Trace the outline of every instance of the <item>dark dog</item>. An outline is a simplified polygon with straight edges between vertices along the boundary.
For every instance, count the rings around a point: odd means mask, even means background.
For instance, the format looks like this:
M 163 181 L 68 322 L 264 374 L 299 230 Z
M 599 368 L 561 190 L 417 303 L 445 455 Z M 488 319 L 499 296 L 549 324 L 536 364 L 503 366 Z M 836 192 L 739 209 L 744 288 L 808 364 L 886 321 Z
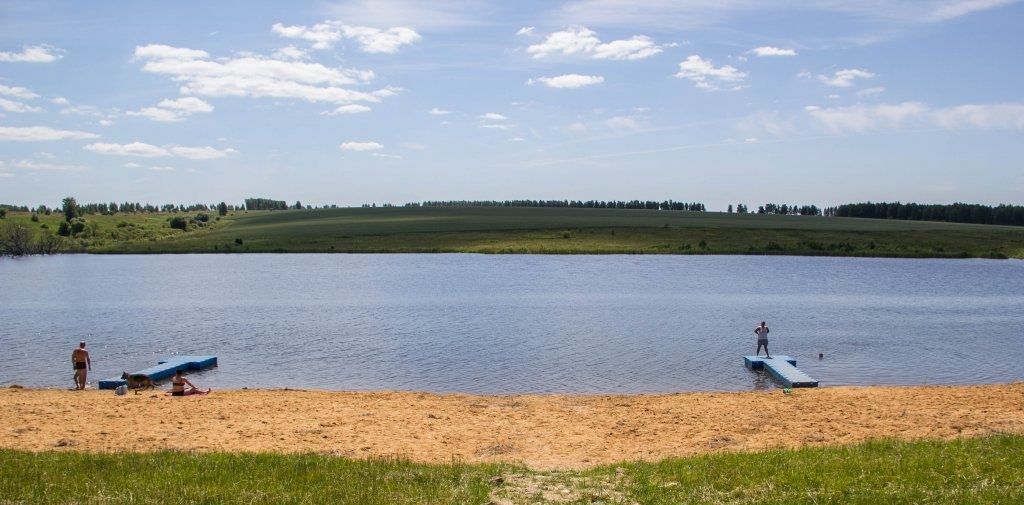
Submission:
M 140 389 L 155 389 L 155 382 L 148 376 L 140 374 L 131 374 L 124 372 L 121 378 L 125 380 L 129 389 L 134 389 L 137 395 Z

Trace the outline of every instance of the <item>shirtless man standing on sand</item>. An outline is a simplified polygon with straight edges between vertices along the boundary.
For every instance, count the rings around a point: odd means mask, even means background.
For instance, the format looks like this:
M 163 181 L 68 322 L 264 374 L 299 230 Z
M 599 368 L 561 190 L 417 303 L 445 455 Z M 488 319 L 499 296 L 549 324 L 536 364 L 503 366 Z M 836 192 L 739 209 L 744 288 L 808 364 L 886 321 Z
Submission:
M 77 390 L 84 390 L 87 383 L 87 374 L 91 367 L 91 360 L 88 352 L 85 348 L 86 344 L 83 340 L 77 348 L 73 350 L 71 359 L 73 364 L 75 385 Z

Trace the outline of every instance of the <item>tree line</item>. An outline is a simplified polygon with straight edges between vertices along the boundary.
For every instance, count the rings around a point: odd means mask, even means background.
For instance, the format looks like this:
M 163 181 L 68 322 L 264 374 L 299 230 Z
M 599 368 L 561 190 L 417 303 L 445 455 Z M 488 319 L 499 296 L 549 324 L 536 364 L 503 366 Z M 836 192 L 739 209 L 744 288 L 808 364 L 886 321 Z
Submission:
M 220 215 L 224 215 L 229 211 L 242 210 L 242 206 L 238 206 L 222 202 L 218 204 L 206 204 L 202 203 L 190 204 L 166 204 L 158 205 L 128 202 L 118 203 L 114 202 L 106 203 L 75 203 L 75 208 L 79 214 L 84 215 L 89 214 L 94 215 L 98 214 L 102 215 L 150 213 L 158 213 L 193 212 L 204 211 L 208 212 L 224 210 Z M 54 212 L 63 212 L 67 204 L 66 200 L 60 208 L 53 208 L 43 205 L 33 208 L 25 206 L 0 205 L 0 209 L 5 208 L 13 211 L 28 212 L 50 215 Z
M 653 201 L 631 200 L 627 201 L 579 200 L 445 200 L 443 201 L 427 201 L 406 203 L 403 207 L 518 207 L 573 208 L 626 209 L 669 210 L 700 212 L 706 211 L 706 207 L 703 203 L 691 202 L 678 202 L 673 200 Z
M 864 203 L 847 204 L 825 208 L 824 215 L 834 217 L 855 217 L 860 218 L 951 222 L 981 224 L 1024 226 L 1024 206 L 1002 204 L 997 206 L 991 206 L 978 204 L 956 203 L 947 205 L 892 202 Z

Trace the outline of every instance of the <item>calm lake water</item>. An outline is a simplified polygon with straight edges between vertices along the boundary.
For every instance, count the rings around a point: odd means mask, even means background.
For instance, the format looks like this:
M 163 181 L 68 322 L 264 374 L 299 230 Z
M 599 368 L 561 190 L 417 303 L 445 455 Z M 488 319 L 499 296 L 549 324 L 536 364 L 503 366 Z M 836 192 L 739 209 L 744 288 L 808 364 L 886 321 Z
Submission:
M 767 376 L 744 369 L 741 356 L 755 351 L 754 326 L 763 319 L 771 326 L 771 352 L 796 357 L 798 366 L 826 385 L 991 383 L 1024 380 L 1024 261 L 932 260 L 723 256 L 333 255 L 264 255 L 63 256 L 0 260 L 0 385 L 71 387 L 70 352 L 79 340 L 87 340 L 94 361 L 91 382 L 155 364 L 156 359 L 175 354 L 217 354 L 220 367 L 190 377 L 201 386 L 217 388 L 268 387 L 490 393 L 555 392 L 587 393 L 740 390 L 775 387 Z

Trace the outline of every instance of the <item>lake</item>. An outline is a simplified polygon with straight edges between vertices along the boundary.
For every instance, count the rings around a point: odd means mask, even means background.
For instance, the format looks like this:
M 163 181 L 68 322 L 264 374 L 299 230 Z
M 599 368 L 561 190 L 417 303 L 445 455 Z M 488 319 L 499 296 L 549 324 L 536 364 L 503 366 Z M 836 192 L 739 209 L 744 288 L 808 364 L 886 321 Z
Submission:
M 754 325 L 765 319 L 771 329 L 771 352 L 796 357 L 799 367 L 826 385 L 995 383 L 1024 379 L 1024 261 L 727 256 L 580 256 L 444 254 L 354 255 L 253 255 L 55 256 L 0 260 L 0 385 L 19 384 L 35 387 L 72 387 L 70 353 L 80 340 L 87 340 L 94 364 L 90 382 L 153 365 L 157 359 L 174 354 L 217 354 L 220 367 L 190 376 L 199 386 L 217 388 L 272 387 L 484 393 L 621 393 L 774 388 L 769 377 L 744 369 L 741 356 L 755 351 Z

